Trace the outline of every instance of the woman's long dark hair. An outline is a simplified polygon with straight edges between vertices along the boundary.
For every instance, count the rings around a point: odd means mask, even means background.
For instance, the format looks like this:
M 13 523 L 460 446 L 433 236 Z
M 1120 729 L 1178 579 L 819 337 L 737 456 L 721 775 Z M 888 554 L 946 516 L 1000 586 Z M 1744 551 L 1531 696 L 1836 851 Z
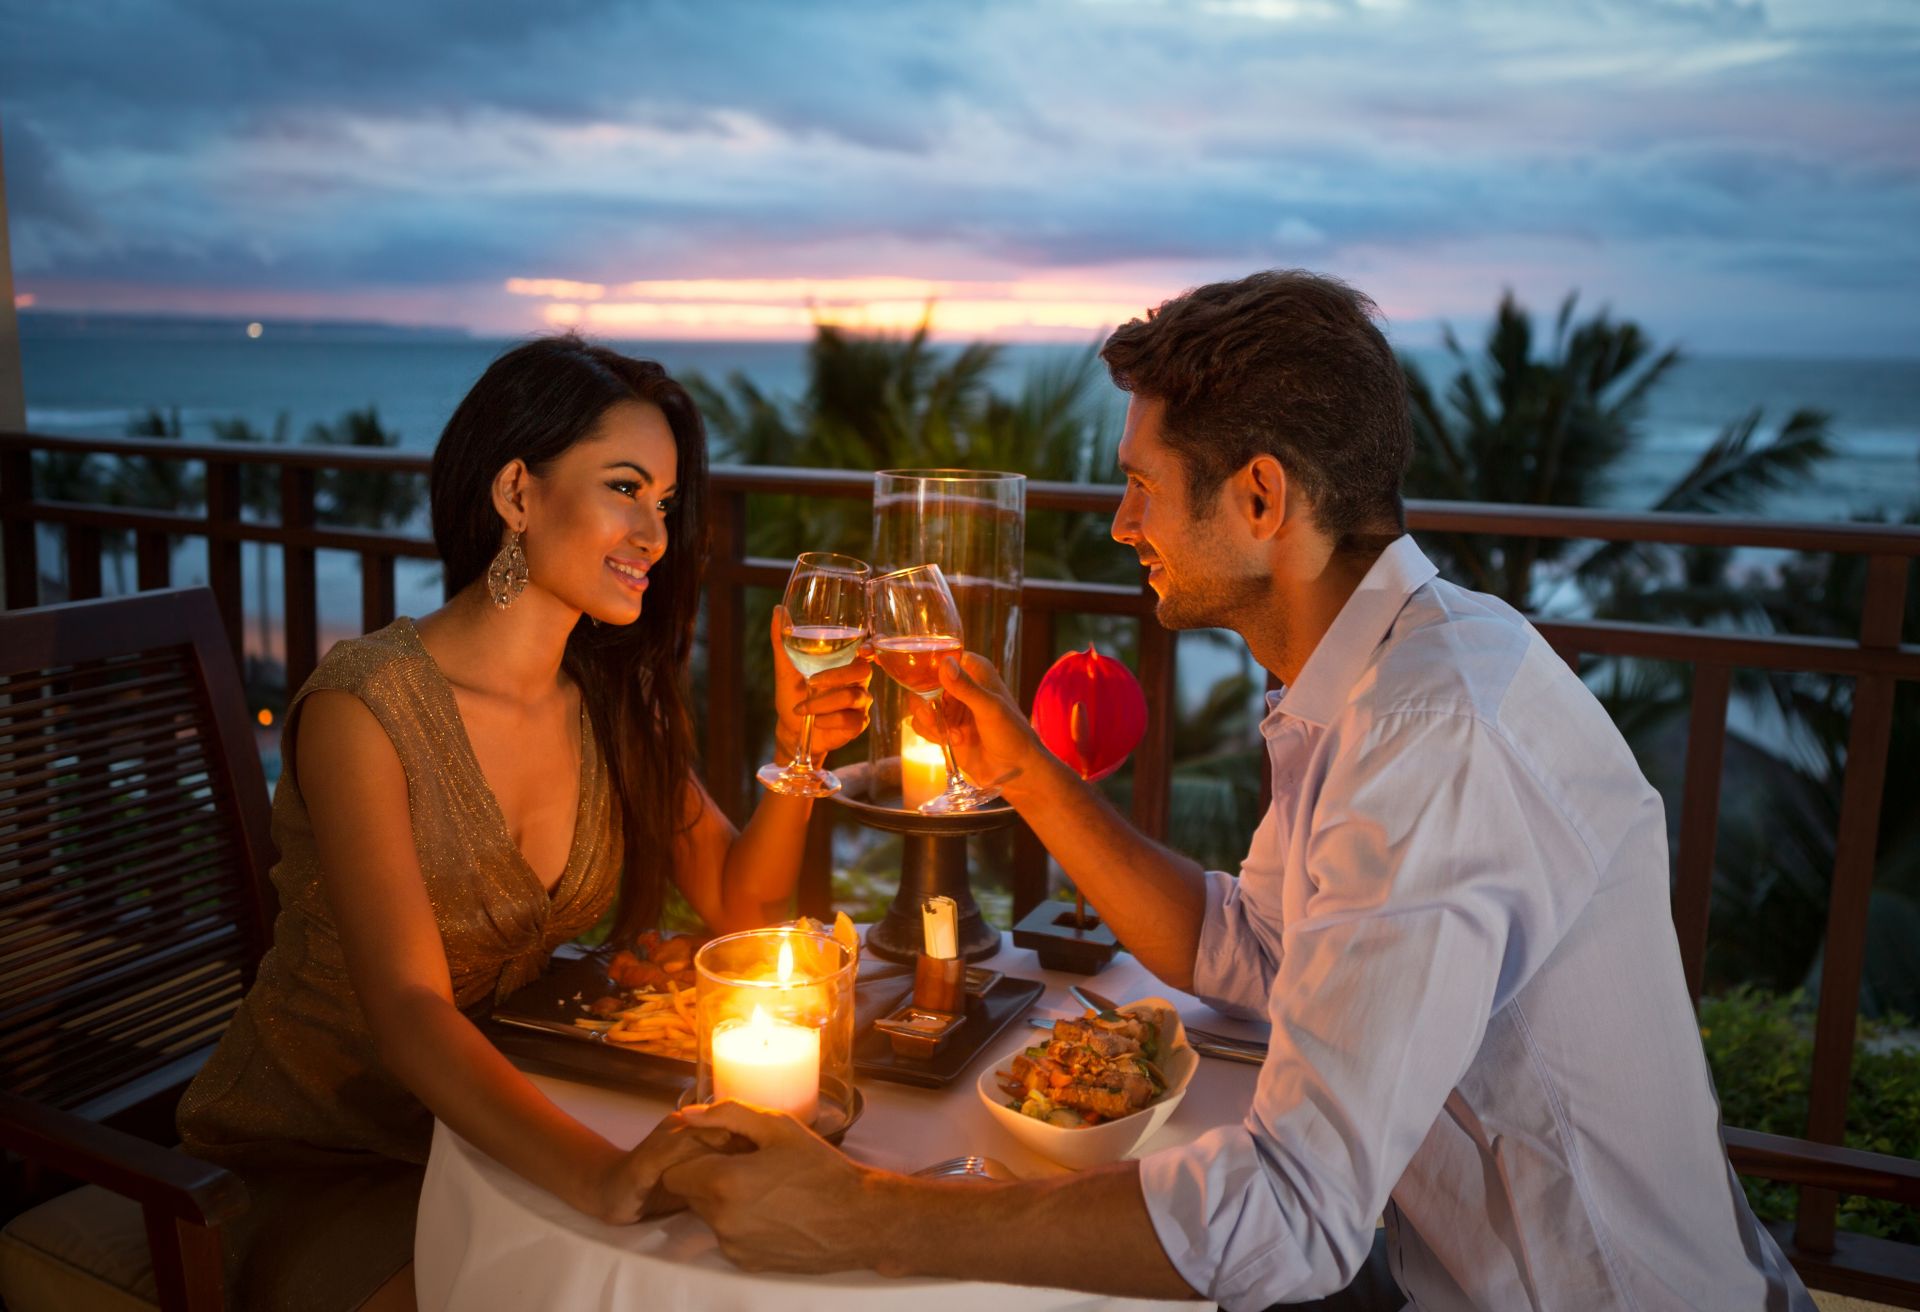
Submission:
M 432 525 L 450 596 L 482 576 L 499 548 L 506 525 L 492 505 L 491 486 L 500 469 L 517 457 L 535 474 L 592 431 L 610 407 L 625 400 L 646 403 L 663 411 L 676 443 L 678 492 L 666 517 L 668 548 L 651 569 L 643 615 L 630 626 L 596 626 L 583 616 L 568 639 L 563 664 L 581 688 L 624 821 L 624 865 L 614 938 L 622 942 L 656 923 L 673 866 L 674 839 L 698 814 L 682 808 L 695 761 L 685 678 L 707 553 L 704 512 L 708 488 L 705 428 L 691 396 L 659 366 L 563 335 L 537 339 L 509 351 L 494 361 L 454 411 L 433 454 L 430 479 Z

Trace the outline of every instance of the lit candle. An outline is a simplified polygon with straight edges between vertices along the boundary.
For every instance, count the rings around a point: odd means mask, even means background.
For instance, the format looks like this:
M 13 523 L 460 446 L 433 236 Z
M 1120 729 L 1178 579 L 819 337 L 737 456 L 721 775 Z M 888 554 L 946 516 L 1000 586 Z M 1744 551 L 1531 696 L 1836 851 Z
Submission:
M 901 779 L 904 808 L 914 811 L 922 804 L 944 793 L 947 786 L 947 776 L 943 751 L 939 743 L 919 736 L 910 718 L 902 722 L 901 737 Z
M 715 1100 L 730 1099 L 793 1115 L 803 1123 L 811 1123 L 817 1113 L 820 1066 L 820 1036 L 816 1030 L 768 1017 L 763 1007 L 756 1006 L 749 1022 L 736 1021 L 717 1027 L 712 1036 L 712 1067 Z

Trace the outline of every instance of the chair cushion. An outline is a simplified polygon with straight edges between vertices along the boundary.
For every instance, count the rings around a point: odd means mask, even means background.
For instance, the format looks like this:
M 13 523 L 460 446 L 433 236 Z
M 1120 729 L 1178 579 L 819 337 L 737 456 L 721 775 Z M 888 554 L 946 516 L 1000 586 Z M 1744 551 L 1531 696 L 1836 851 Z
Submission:
M 155 1312 L 159 1306 L 142 1211 L 135 1202 L 95 1186 L 83 1186 L 18 1215 L 0 1233 L 0 1299 L 11 1312 Z

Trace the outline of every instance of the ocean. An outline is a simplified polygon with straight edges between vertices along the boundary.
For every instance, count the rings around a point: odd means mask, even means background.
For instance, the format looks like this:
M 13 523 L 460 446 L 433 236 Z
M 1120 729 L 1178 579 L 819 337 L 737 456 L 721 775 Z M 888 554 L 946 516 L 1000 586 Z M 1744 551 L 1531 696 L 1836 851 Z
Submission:
M 206 437 L 214 420 L 237 416 L 267 430 L 283 415 L 297 438 L 313 422 L 333 420 L 348 409 L 373 405 L 407 449 L 430 451 L 450 411 L 481 371 L 510 341 L 354 327 L 269 328 L 255 341 L 239 325 L 79 320 L 29 313 L 20 318 L 29 427 L 37 431 L 91 435 L 124 433 L 129 420 L 151 408 L 178 410 L 189 436 Z M 1784 490 L 1765 505 L 1765 513 L 1782 518 L 1825 520 L 1865 513 L 1901 513 L 1920 499 L 1920 360 L 1745 358 L 1703 356 L 1683 362 L 1650 397 L 1643 442 L 1603 494 L 1609 507 L 1645 507 L 1732 420 L 1760 406 L 1766 433 L 1799 407 L 1831 414 L 1838 455 L 1803 485 Z M 658 359 L 672 372 L 698 371 L 715 381 L 738 371 L 772 394 L 796 397 L 805 389 L 805 346 L 799 343 L 638 342 L 618 344 L 629 352 Z M 1077 347 L 1010 345 L 1003 352 L 995 384 L 1013 391 L 1026 371 Z M 1436 350 L 1407 352 L 1431 378 L 1447 369 L 1446 357 Z M 1124 399 L 1115 391 L 1112 412 L 1116 424 Z
M 510 341 L 367 326 L 268 324 L 259 339 L 248 338 L 242 324 L 156 320 L 98 320 L 28 313 L 21 316 L 23 367 L 29 428 L 44 433 L 119 434 L 146 409 L 178 410 L 188 437 L 206 438 L 215 420 L 238 417 L 269 431 L 283 416 L 296 439 L 311 423 L 334 420 L 348 409 L 372 405 L 409 450 L 429 451 L 452 408 L 479 373 Z M 1759 406 L 1768 433 L 1798 407 L 1829 413 L 1838 454 L 1804 482 L 1772 495 L 1762 512 L 1775 517 L 1819 521 L 1865 514 L 1900 515 L 1920 503 L 1920 360 L 1697 358 L 1682 363 L 1650 397 L 1644 439 L 1605 491 L 1605 505 L 1647 507 L 1729 421 Z M 805 345 L 800 343 L 624 342 L 621 349 L 658 359 L 672 372 L 697 371 L 716 381 L 738 371 L 772 394 L 798 398 L 806 383 Z M 322 629 L 328 640 L 356 631 L 357 566 L 347 557 L 321 552 Z M 248 603 L 257 614 L 249 648 L 271 652 L 277 648 L 277 558 L 263 551 L 248 556 Z M 1197 697 L 1212 678 L 1243 665 L 1220 644 L 1182 641 L 1183 694 Z M 421 614 L 439 604 L 437 569 L 425 563 L 403 563 L 397 583 L 402 611 Z M 994 383 L 1005 391 L 1016 390 L 1025 372 L 1080 347 L 1015 345 L 1005 348 Z M 182 584 L 204 576 L 204 555 L 186 545 L 175 563 Z M 1431 378 L 1444 375 L 1447 358 L 1437 350 L 1407 352 Z M 1114 391 L 1110 414 L 1116 429 L 1125 398 Z

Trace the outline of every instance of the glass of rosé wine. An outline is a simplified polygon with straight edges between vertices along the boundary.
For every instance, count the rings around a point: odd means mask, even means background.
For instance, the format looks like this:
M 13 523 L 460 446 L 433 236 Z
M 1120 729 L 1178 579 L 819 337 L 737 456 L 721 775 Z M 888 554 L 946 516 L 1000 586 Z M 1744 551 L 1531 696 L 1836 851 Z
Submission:
M 999 797 L 999 789 L 976 785 L 964 777 L 955 761 L 941 710 L 940 662 L 964 651 L 960 614 L 943 573 L 936 564 L 922 564 L 880 575 L 869 583 L 873 658 L 884 672 L 913 694 L 931 702 L 941 728 L 940 739 L 947 775 L 946 790 L 916 808 L 923 814 L 938 815 L 972 811 Z

